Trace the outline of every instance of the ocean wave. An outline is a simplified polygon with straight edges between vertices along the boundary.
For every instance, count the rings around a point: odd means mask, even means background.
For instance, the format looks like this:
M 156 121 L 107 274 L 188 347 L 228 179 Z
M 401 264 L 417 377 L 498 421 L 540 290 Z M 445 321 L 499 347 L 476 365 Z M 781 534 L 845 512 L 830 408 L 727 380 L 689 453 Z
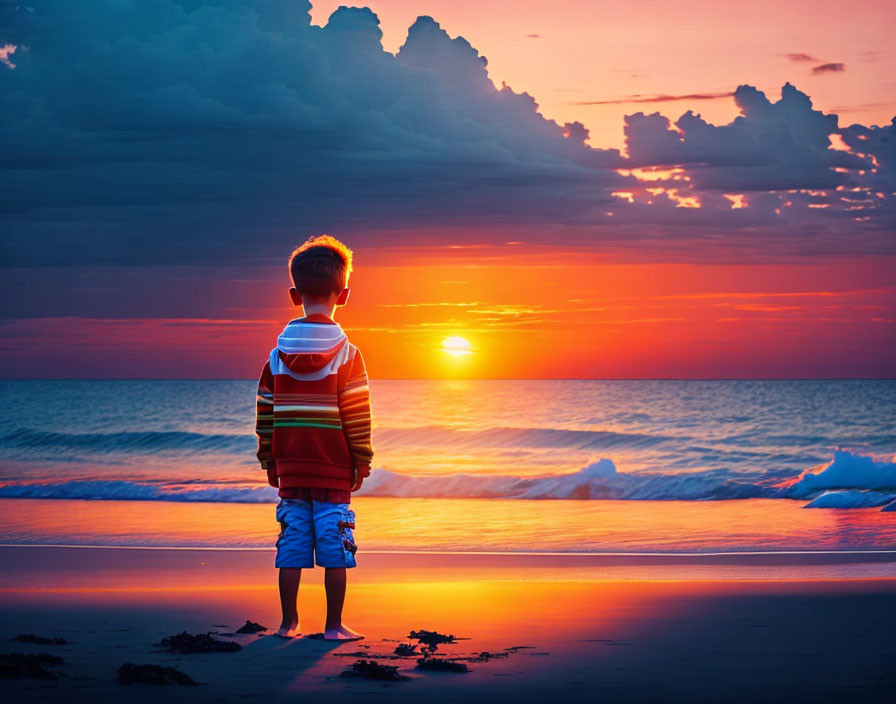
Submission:
M 778 485 L 795 498 L 804 498 L 818 494 L 823 491 L 856 489 L 880 491 L 890 490 L 896 493 L 896 461 L 876 461 L 871 457 L 839 449 L 834 452 L 833 460 L 826 464 L 811 468 L 803 472 L 795 480 Z
M 404 475 L 382 469 L 374 470 L 358 494 L 362 496 L 418 498 L 556 499 L 579 500 L 602 499 L 639 500 L 714 500 L 781 496 L 781 492 L 769 487 L 732 479 L 719 472 L 702 472 L 683 474 L 619 474 L 611 460 L 604 459 L 575 473 L 537 477 L 489 476 L 462 474 L 427 476 Z M 72 480 L 46 483 L 10 483 L 0 487 L 0 498 L 20 498 L 252 503 L 276 501 L 277 491 L 270 487 L 201 486 L 188 482 L 163 484 L 134 482 L 122 480 Z
M 622 447 L 634 449 L 648 448 L 681 439 L 660 435 L 593 430 L 523 427 L 495 427 L 476 430 L 461 429 L 444 426 L 421 426 L 408 428 L 383 427 L 374 430 L 376 446 L 396 448 L 424 448 L 483 449 L 516 451 L 522 449 L 559 449 L 585 451 L 609 450 Z M 29 451 L 62 448 L 89 453 L 151 454 L 169 451 L 201 453 L 250 453 L 257 440 L 253 433 L 230 434 L 177 431 L 132 431 L 101 433 L 80 433 L 52 432 L 27 428 L 17 428 L 0 436 L 0 446 L 6 450 L 20 450 Z
M 595 450 L 610 449 L 617 447 L 638 448 L 648 448 L 672 441 L 682 441 L 688 438 L 667 436 L 659 434 L 629 433 L 600 430 L 583 430 L 543 427 L 521 427 L 499 426 L 473 430 L 437 425 L 406 428 L 382 427 L 375 429 L 375 438 L 377 445 L 384 444 L 399 446 L 411 445 L 416 447 L 423 446 L 462 448 L 468 447 L 511 448 L 525 447 L 529 448 Z
M 447 475 L 409 475 L 377 468 L 364 483 L 358 495 L 378 497 L 591 500 L 662 500 L 703 501 L 756 498 L 793 499 L 810 501 L 809 507 L 844 508 L 879 506 L 892 502 L 885 497 L 896 498 L 896 465 L 838 449 L 829 463 L 809 469 L 790 482 L 771 484 L 762 471 L 751 474 L 722 470 L 683 472 L 619 472 L 612 460 L 603 458 L 574 473 L 534 476 L 453 474 Z M 276 489 L 265 486 L 202 485 L 193 480 L 142 483 L 122 480 L 72 480 L 46 483 L 6 483 L 0 487 L 0 498 L 102 499 L 196 502 L 263 503 L 276 500 Z
M 577 500 L 600 499 L 631 500 L 709 500 L 777 497 L 782 493 L 773 487 L 740 479 L 731 473 L 719 470 L 682 473 L 619 473 L 611 459 L 604 458 L 574 473 L 531 477 L 505 476 L 489 476 L 466 474 L 415 476 L 380 470 L 373 472 L 360 491 L 360 495 L 403 497 L 520 499 L 558 499 Z
M 277 490 L 271 487 L 232 487 L 224 486 L 195 488 L 190 486 L 169 486 L 118 480 L 74 480 L 52 483 L 8 484 L 0 487 L 0 498 L 20 498 L 106 500 L 197 502 L 232 503 L 269 503 L 277 500 Z
M 21 449 L 30 450 L 50 448 L 63 448 L 103 452 L 130 453 L 147 453 L 171 450 L 201 452 L 228 451 L 239 452 L 249 451 L 256 445 L 255 435 L 237 434 L 210 434 L 181 431 L 152 431 L 97 433 L 65 433 L 21 428 L 0 436 L 0 447 L 8 449 Z
M 760 471 L 752 475 L 724 470 L 714 470 L 676 473 L 662 472 L 619 473 L 611 459 L 602 459 L 574 473 L 534 477 L 456 475 L 438 476 L 410 476 L 384 470 L 375 471 L 361 489 L 361 494 L 375 496 L 453 498 L 670 500 L 716 500 L 764 498 L 815 500 L 827 490 L 896 492 L 896 463 L 876 462 L 872 458 L 838 449 L 829 463 L 810 468 L 791 481 L 775 484 L 769 484 L 768 475 Z M 838 501 L 826 498 L 830 508 L 851 508 L 860 499 Z
M 863 490 L 841 490 L 825 492 L 807 504 L 803 508 L 838 508 L 842 509 L 855 508 L 874 508 L 884 506 L 896 500 L 896 493 L 892 493 Z

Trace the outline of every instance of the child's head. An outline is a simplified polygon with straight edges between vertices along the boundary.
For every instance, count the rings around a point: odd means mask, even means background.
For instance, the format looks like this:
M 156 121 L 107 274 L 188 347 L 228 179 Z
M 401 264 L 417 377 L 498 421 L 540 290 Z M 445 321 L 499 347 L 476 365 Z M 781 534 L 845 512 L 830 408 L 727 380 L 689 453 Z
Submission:
M 309 239 L 293 251 L 289 259 L 289 271 L 294 286 L 290 290 L 290 295 L 295 305 L 313 303 L 333 305 L 344 305 L 348 296 L 347 284 L 352 268 L 352 252 L 345 244 L 326 234 L 309 238 Z

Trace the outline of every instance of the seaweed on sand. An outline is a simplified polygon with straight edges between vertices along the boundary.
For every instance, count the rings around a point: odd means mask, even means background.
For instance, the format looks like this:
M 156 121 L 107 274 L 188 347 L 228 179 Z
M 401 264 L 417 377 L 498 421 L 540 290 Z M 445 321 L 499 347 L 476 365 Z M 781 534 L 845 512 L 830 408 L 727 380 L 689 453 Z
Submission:
M 449 635 L 422 629 L 417 631 L 411 631 L 407 638 L 417 640 L 421 645 L 420 653 L 422 657 L 417 660 L 416 669 L 430 671 L 463 673 L 471 671 L 467 665 L 459 661 L 443 658 L 437 658 L 433 655 L 440 644 L 452 644 L 459 640 L 454 634 Z
M 234 642 L 215 639 L 207 634 L 192 635 L 185 632 L 164 638 L 161 642 L 155 645 L 167 648 L 172 651 L 187 654 L 221 652 L 234 652 L 240 650 L 241 646 Z
M 493 653 L 488 651 L 483 651 L 471 659 L 475 662 L 483 662 L 488 661 L 492 659 L 499 658 L 504 658 L 509 657 L 511 651 L 497 652 Z
M 409 679 L 408 677 L 399 673 L 398 666 L 383 665 L 371 660 L 358 660 L 347 669 L 339 675 L 340 677 L 351 678 L 359 678 L 380 681 L 405 681 Z
M 432 631 L 422 629 L 418 631 L 411 631 L 408 636 L 409 639 L 416 640 L 425 646 L 431 652 L 435 652 L 440 644 L 451 644 L 456 642 L 457 638 L 453 635 L 447 635 Z
M 236 629 L 235 633 L 240 634 L 253 634 L 269 630 L 265 627 L 257 623 L 247 620 L 245 624 L 237 630 Z
M 426 657 L 426 656 L 417 660 L 416 669 L 427 671 L 447 672 L 458 673 L 466 673 L 470 672 L 469 667 L 464 663 L 444 658 Z
M 123 684 L 138 684 L 169 685 L 173 684 L 182 685 L 197 685 L 198 683 L 185 673 L 172 667 L 165 667 L 153 664 L 143 664 L 125 663 L 118 668 L 117 675 L 117 681 Z
M 404 657 L 415 656 L 420 655 L 417 651 L 417 646 L 412 644 L 406 643 L 400 643 L 394 650 L 395 655 Z
M 7 679 L 14 679 L 27 678 L 47 680 L 56 680 L 58 675 L 46 669 L 43 665 L 58 665 L 64 661 L 61 657 L 42 652 L 35 654 L 13 653 L 0 653 L 0 678 Z
M 23 643 L 29 643 L 43 645 L 63 645 L 67 644 L 67 640 L 56 637 L 48 638 L 29 633 L 25 634 L 19 634 L 14 637 L 12 641 Z

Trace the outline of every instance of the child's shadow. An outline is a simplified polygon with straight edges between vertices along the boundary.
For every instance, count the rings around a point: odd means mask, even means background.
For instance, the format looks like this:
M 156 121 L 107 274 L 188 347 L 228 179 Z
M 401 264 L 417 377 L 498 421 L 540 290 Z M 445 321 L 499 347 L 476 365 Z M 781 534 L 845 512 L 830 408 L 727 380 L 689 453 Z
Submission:
M 243 651 L 254 659 L 262 659 L 266 665 L 265 669 L 280 671 L 287 671 L 293 675 L 298 675 L 314 666 L 325 656 L 344 643 L 337 641 L 328 641 L 321 638 L 299 638 L 287 639 L 272 635 L 266 635 L 243 646 Z

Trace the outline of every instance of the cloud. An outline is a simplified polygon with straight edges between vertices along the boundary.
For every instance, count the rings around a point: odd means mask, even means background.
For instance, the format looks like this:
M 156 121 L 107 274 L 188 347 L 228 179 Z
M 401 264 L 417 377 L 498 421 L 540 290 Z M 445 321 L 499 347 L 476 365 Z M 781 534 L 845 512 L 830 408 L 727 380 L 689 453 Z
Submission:
M 805 53 L 788 53 L 784 55 L 792 61 L 797 62 L 815 62 L 820 60 L 810 55 Z
M 612 200 L 608 190 L 626 181 L 612 169 L 623 162 L 617 150 L 596 150 L 564 135 L 564 127 L 541 117 L 531 96 L 491 84 L 483 57 L 461 37 L 451 38 L 428 16 L 417 19 L 397 57 L 382 50 L 377 17 L 365 8 L 339 8 L 323 28 L 310 25 L 307 3 L 210 2 L 194 9 L 175 3 L 120 2 L 93 3 L 88 11 L 60 2 L 30 14 L 4 6 L 4 23 L 32 47 L 25 60 L 2 77 L 4 146 L 0 164 L 13 178 L 0 197 L 4 219 L 11 223 L 4 246 L 7 264 L 81 258 L 107 263 L 139 255 L 144 261 L 234 259 L 251 249 L 272 255 L 294 239 L 294 230 L 408 228 L 447 217 L 459 221 L 530 218 L 552 221 Z M 35 236 L 46 242 L 39 254 L 30 245 Z
M 826 63 L 813 67 L 812 72 L 814 74 L 845 72 L 845 64 L 841 63 Z
M 635 94 L 621 99 L 586 101 L 575 101 L 571 104 L 583 105 L 585 106 L 592 105 L 642 103 L 674 102 L 685 100 L 714 100 L 731 97 L 735 94 L 731 91 L 723 92 L 696 93 L 677 95 L 660 94 L 651 96 L 644 96 L 639 94 Z
M 843 72 L 846 70 L 844 63 L 828 62 L 822 62 L 812 68 L 812 74 L 817 75 L 817 74 Z M 789 53 L 784 55 L 793 62 L 802 63 L 817 63 L 822 60 L 805 53 Z M 871 55 L 877 52 L 866 52 L 867 55 Z
M 710 124 L 689 110 L 673 124 L 659 113 L 626 116 L 625 133 L 630 161 L 637 166 L 685 166 L 692 187 L 699 191 L 707 190 L 754 194 L 745 198 L 751 207 L 793 208 L 793 217 L 803 217 L 812 205 L 824 205 L 829 221 L 846 218 L 882 216 L 881 220 L 892 224 L 894 215 L 892 195 L 896 173 L 892 161 L 896 123 L 882 128 L 857 126 L 840 130 L 837 116 L 814 110 L 810 98 L 788 82 L 783 86 L 780 100 L 773 103 L 758 89 L 745 85 L 738 87 L 733 97 L 742 114 L 727 125 L 718 126 Z M 839 134 L 850 150 L 833 149 L 830 134 Z M 786 197 L 768 191 L 786 191 Z
M 592 145 L 583 122 L 561 124 L 543 117 L 533 96 L 490 81 L 487 61 L 462 37 L 450 37 L 432 17 L 418 17 L 397 55 L 383 51 L 378 17 L 368 9 L 340 7 L 323 27 L 311 25 L 307 2 L 216 0 L 201 3 L 184 0 L 98 0 L 90 4 L 49 3 L 35 7 L 0 5 L 0 45 L 20 47 L 0 71 L 0 164 L 6 185 L 0 194 L 2 266 L 272 262 L 293 246 L 298 234 L 325 230 L 348 235 L 357 243 L 431 244 L 450 229 L 470 238 L 552 243 L 560 239 L 569 246 L 702 256 L 701 241 L 715 241 L 721 231 L 735 247 L 763 243 L 762 252 L 893 253 L 893 125 L 838 127 L 838 116 L 813 110 L 809 98 L 787 83 L 777 104 L 752 86 L 740 85 L 733 95 L 743 114 L 728 125 L 711 125 L 689 110 L 674 123 L 658 113 L 629 115 L 625 122 L 628 155 Z M 644 181 L 636 169 L 672 168 L 671 177 Z M 719 94 L 697 93 L 687 96 L 656 96 L 653 101 L 714 99 Z M 832 149 L 829 133 L 841 133 L 845 149 Z M 737 209 L 725 194 L 744 195 Z

